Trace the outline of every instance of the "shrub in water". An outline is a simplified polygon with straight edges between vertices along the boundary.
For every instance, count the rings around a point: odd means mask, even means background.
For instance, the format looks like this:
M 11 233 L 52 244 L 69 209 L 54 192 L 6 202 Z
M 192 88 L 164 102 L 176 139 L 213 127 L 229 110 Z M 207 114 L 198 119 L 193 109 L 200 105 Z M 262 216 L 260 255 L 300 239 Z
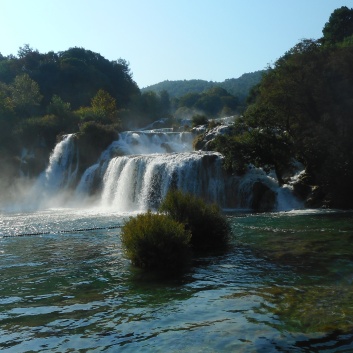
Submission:
M 130 218 L 124 225 L 122 229 L 122 243 L 128 257 L 136 266 L 148 269 L 172 271 L 177 272 L 186 266 L 190 259 L 191 250 L 190 249 L 190 241 L 191 235 L 189 231 L 186 231 L 184 225 L 163 214 L 155 214 L 148 212 L 134 218 Z
M 184 193 L 178 190 L 170 190 L 160 206 L 160 211 L 170 216 L 177 221 L 183 223 L 186 229 L 191 230 L 191 245 L 194 250 L 207 250 L 225 248 L 229 241 L 230 229 L 227 219 L 222 215 L 218 206 L 214 204 L 208 204 L 202 199 L 188 193 Z

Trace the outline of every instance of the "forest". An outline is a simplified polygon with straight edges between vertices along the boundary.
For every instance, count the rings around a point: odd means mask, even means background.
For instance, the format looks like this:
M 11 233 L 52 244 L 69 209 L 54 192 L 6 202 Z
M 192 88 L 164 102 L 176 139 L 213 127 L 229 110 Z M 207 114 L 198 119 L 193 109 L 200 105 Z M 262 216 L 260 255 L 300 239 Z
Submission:
M 306 172 L 301 179 L 301 194 L 314 187 L 316 191 L 316 197 L 308 207 L 323 207 L 352 208 L 353 187 L 353 115 L 353 9 L 342 7 L 333 12 L 323 29 L 321 39 L 304 39 L 289 50 L 270 67 L 265 70 L 241 76 L 242 81 L 227 80 L 222 83 L 205 84 L 201 79 L 189 82 L 188 89 L 194 84 L 195 89 L 177 94 L 161 84 L 141 90 L 134 81 L 128 62 L 123 59 L 109 61 L 99 54 L 83 48 L 74 47 L 62 52 L 41 53 L 26 44 L 18 50 L 17 55 L 0 56 L 0 161 L 3 170 L 0 187 L 4 189 L 19 172 L 25 150 L 27 154 L 26 166 L 21 166 L 22 172 L 29 176 L 36 176 L 44 167 L 44 162 L 60 137 L 68 133 L 77 133 L 84 152 L 82 169 L 91 164 L 122 130 L 140 128 L 162 119 L 169 126 L 177 126 L 182 118 L 197 117 L 201 123 L 213 118 L 234 115 L 238 116 L 230 134 L 220 136 L 214 141 L 213 148 L 225 155 L 225 168 L 231 173 L 244 173 L 249 163 L 267 170 L 274 169 L 281 184 L 286 182 L 286 173 L 299 161 L 304 167 Z M 29 158 L 35 155 L 44 158 Z
M 252 87 L 259 83 L 266 70 L 261 70 L 244 74 L 237 78 L 226 79 L 224 82 L 216 82 L 196 79 L 192 80 L 183 80 L 171 81 L 167 80 L 141 89 L 141 92 L 153 91 L 157 93 L 166 90 L 171 98 L 177 98 L 177 99 L 190 93 L 202 93 L 207 91 L 214 87 L 218 87 L 222 88 L 232 95 L 236 97 L 241 105 L 246 105 L 246 99 Z
M 342 7 L 333 12 L 322 30 L 323 36 L 317 40 L 307 39 L 301 41 L 287 52 L 266 72 L 261 81 L 252 91 L 248 98 L 248 106 L 244 114 L 234 125 L 232 134 L 228 136 L 219 136 L 215 142 L 214 148 L 226 156 L 226 167 L 233 172 L 242 173 L 248 163 L 268 169 L 273 168 L 276 172 L 279 182 L 284 182 L 286 171 L 292 167 L 294 161 L 299 161 L 305 168 L 306 173 L 302 177 L 302 193 L 308 192 L 310 186 L 315 186 L 316 196 L 308 206 L 324 206 L 332 208 L 352 208 L 353 182 L 353 81 L 353 9 Z

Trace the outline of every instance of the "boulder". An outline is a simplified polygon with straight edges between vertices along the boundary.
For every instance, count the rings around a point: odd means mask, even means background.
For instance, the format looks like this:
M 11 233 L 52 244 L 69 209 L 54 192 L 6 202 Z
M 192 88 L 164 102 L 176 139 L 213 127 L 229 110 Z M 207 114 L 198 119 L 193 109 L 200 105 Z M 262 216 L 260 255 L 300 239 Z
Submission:
M 257 181 L 253 184 L 252 191 L 252 199 L 251 208 L 256 211 L 261 212 L 268 212 L 272 211 L 275 207 L 276 199 L 276 193 L 263 183 L 259 181 Z

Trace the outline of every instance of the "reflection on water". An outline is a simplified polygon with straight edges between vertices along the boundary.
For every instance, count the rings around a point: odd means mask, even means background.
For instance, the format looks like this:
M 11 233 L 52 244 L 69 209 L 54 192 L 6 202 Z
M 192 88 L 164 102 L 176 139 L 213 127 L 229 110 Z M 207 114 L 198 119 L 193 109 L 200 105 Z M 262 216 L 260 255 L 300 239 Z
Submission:
M 234 233 L 232 246 L 228 253 L 196 257 L 189 271 L 179 278 L 161 279 L 133 268 L 123 254 L 119 237 L 120 228 L 108 228 L 121 224 L 125 218 L 117 215 L 58 210 L 53 210 L 35 214 L 5 215 L 0 216 L 0 232 L 3 236 L 42 231 L 50 234 L 37 236 L 0 238 L 0 347 L 2 352 L 102 352 L 351 352 L 353 348 L 353 299 L 352 282 L 353 278 L 352 245 L 353 230 L 352 213 L 300 214 L 237 214 L 230 217 Z M 69 232 L 70 229 L 90 229 L 90 231 Z

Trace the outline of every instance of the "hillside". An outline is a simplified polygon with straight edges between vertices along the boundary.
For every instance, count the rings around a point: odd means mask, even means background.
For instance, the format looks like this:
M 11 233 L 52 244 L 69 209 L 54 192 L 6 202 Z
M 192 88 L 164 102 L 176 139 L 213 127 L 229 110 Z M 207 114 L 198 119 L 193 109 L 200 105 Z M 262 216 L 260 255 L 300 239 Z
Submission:
M 239 98 L 240 101 L 244 101 L 246 98 L 251 88 L 255 85 L 260 82 L 262 76 L 265 71 L 261 70 L 251 73 L 246 73 L 237 78 L 228 79 L 222 82 L 217 82 L 202 80 L 179 80 L 171 81 L 167 80 L 141 89 L 142 92 L 153 91 L 157 93 L 164 90 L 167 91 L 171 98 L 178 98 L 188 93 L 201 93 L 213 87 L 217 86 L 226 89 L 231 94 Z

